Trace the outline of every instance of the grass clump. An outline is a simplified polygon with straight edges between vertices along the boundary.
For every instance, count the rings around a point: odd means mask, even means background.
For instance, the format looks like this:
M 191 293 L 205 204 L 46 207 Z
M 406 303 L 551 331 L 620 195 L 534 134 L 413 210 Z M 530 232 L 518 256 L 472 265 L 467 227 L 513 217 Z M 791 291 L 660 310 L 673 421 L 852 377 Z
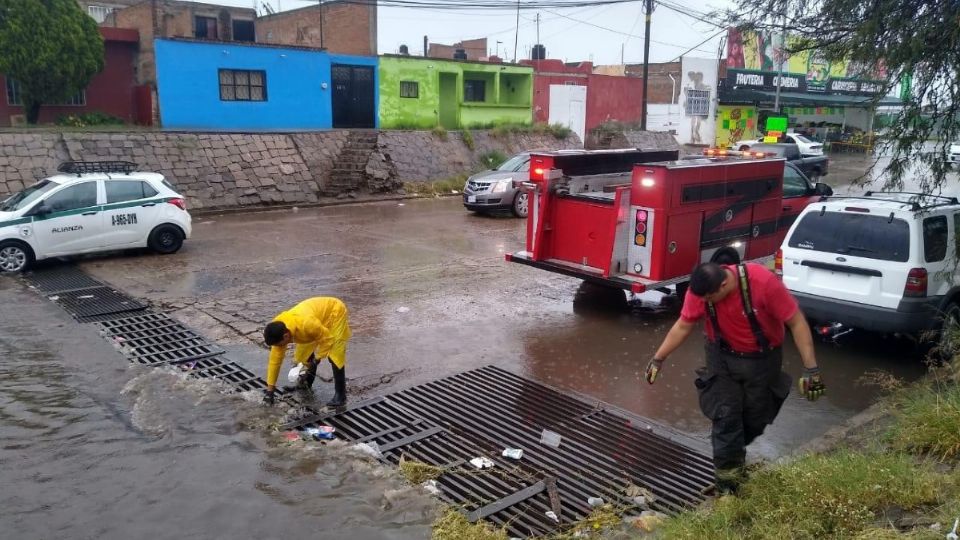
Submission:
M 479 161 L 483 168 L 484 169 L 494 169 L 504 163 L 509 157 L 499 150 L 492 150 L 479 155 Z
M 718 498 L 712 508 L 683 514 L 667 521 L 661 531 L 666 538 L 741 538 L 758 540 L 772 538 L 854 538 L 875 526 L 875 521 L 884 509 L 895 506 L 904 509 L 914 509 L 938 503 L 946 479 L 935 472 L 929 463 L 918 463 L 910 456 L 896 453 L 864 452 L 842 449 L 826 455 L 807 455 L 791 463 L 759 470 L 743 485 L 739 496 Z
M 433 523 L 432 540 L 508 540 L 509 537 L 505 529 L 496 529 L 482 520 L 471 524 L 462 513 L 453 508 L 449 508 Z
M 418 485 L 430 480 L 434 480 L 440 476 L 445 472 L 445 468 L 413 460 L 407 460 L 405 455 L 401 455 L 398 465 L 401 473 L 407 481 L 413 484 Z
M 463 189 L 467 179 L 467 175 L 460 175 L 446 179 L 430 182 L 408 182 L 404 184 L 404 190 L 408 193 L 421 196 L 435 196 L 457 194 Z
M 909 392 L 901 392 L 893 400 L 894 405 L 891 409 L 894 421 L 887 433 L 887 440 L 893 448 L 903 451 L 930 456 L 940 460 L 955 460 L 960 458 L 960 386 L 936 382 L 931 385 L 911 388 Z
M 437 138 L 442 141 L 448 141 L 448 133 L 446 129 L 442 126 L 438 125 L 431 130 L 431 133 Z
M 475 141 L 473 137 L 472 132 L 468 129 L 463 129 L 461 136 L 463 141 L 465 145 L 471 152 L 475 150 Z

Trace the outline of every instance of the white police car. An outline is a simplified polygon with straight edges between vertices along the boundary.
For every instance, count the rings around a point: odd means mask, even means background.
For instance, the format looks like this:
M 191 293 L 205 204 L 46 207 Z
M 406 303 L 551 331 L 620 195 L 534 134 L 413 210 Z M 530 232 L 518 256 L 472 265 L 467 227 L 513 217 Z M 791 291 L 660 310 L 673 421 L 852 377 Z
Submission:
M 131 248 L 148 247 L 159 253 L 168 254 L 178 251 L 191 232 L 191 216 L 186 210 L 185 200 L 159 173 L 135 172 L 137 165 L 129 162 L 65 162 L 58 169 L 61 174 L 48 177 L 0 202 L 0 272 L 18 272 L 24 270 L 34 261 L 54 257 Z

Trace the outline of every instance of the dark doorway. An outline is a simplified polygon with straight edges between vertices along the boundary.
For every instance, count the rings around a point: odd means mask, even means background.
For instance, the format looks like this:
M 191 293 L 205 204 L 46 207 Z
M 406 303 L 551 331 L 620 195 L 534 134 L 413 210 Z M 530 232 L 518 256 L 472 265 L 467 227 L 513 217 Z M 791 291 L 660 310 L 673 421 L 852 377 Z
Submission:
M 334 64 L 331 68 L 333 89 L 332 102 L 333 128 L 375 128 L 374 69 L 368 66 L 338 65 Z

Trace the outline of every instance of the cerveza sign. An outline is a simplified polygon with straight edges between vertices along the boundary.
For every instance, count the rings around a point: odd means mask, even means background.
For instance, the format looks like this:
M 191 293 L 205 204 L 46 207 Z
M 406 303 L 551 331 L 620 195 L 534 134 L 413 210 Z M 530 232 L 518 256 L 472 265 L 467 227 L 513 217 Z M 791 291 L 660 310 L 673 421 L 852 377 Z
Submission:
M 845 78 L 829 78 L 824 85 L 822 81 L 809 86 L 805 75 L 791 74 L 786 73 L 779 75 L 773 72 L 728 69 L 727 76 L 727 84 L 731 87 L 748 88 L 764 90 L 775 90 L 779 81 L 781 91 L 808 93 L 809 92 L 836 94 L 872 96 L 883 91 L 883 82 Z

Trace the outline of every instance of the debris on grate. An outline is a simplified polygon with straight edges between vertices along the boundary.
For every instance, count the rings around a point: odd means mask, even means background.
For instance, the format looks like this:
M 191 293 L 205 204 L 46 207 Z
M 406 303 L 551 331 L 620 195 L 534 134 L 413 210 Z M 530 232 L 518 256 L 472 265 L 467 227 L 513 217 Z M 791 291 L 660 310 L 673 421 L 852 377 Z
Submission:
M 143 310 L 146 306 L 138 301 L 107 286 L 99 286 L 90 288 L 63 292 L 48 297 L 72 315 L 79 320 L 92 317 Z
M 28 284 L 44 294 L 49 295 L 69 291 L 105 286 L 105 284 L 90 276 L 72 265 L 67 265 L 33 271 L 22 275 Z

